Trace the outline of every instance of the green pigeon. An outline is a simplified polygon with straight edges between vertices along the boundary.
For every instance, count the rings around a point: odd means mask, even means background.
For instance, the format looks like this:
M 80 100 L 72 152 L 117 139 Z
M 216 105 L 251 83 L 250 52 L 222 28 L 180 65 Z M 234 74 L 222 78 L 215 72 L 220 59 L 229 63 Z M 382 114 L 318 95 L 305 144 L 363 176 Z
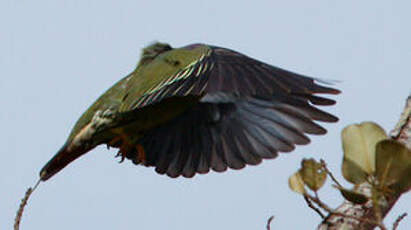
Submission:
M 156 173 L 168 175 L 173 178 L 180 176 L 191 178 L 197 173 L 204 174 L 212 170 L 220 172 L 230 169 L 240 169 L 248 165 L 257 165 L 264 159 L 273 159 L 281 152 L 290 152 L 298 145 L 308 144 L 310 141 L 306 134 L 325 134 L 326 130 L 314 121 L 337 122 L 338 118 L 315 107 L 335 104 L 334 100 L 318 96 L 315 94 L 339 94 L 340 90 L 320 85 L 318 80 L 282 69 L 262 62 L 230 49 L 204 44 L 195 44 L 173 49 L 169 44 L 155 43 L 143 49 L 140 61 L 134 71 L 119 81 L 96 100 L 78 120 L 65 143 L 57 153 L 40 171 L 40 180 L 46 181 L 76 159 L 102 144 L 119 149 L 118 155 L 122 161 L 127 158 L 137 165 L 154 166 Z

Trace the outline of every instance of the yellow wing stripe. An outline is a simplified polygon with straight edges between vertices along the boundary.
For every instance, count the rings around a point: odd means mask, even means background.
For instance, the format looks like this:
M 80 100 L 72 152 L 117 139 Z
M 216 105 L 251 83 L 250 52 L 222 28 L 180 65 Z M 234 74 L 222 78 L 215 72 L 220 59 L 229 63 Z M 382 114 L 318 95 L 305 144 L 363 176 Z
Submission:
M 203 60 L 207 57 L 210 56 L 211 52 L 210 50 L 208 53 L 204 54 L 197 60 L 192 62 L 183 69 L 182 69 L 175 74 L 168 78 L 166 78 L 158 84 L 150 89 L 139 98 L 135 103 L 133 107 L 140 107 L 145 105 L 151 101 L 155 101 L 156 99 L 165 95 L 169 92 L 170 88 L 167 89 L 166 87 L 178 81 L 186 79 L 191 76 L 199 77 L 207 71 L 212 69 L 213 63 L 209 64 L 208 62 Z M 188 95 L 194 88 L 193 84 L 183 95 Z M 175 94 L 179 92 L 184 86 L 183 84 L 176 89 L 173 90 Z M 201 92 L 206 88 L 202 87 Z

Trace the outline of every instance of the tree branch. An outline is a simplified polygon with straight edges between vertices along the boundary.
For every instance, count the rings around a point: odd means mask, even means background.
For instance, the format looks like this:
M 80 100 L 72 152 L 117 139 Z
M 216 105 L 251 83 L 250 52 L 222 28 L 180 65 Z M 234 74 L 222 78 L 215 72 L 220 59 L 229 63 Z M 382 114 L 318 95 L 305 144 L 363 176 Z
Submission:
M 317 228 L 319 230 L 334 230 L 361 229 L 368 230 L 376 228 L 377 224 L 367 221 L 359 221 L 362 219 L 373 220 L 377 220 L 377 216 L 375 214 L 375 209 L 371 200 L 362 205 L 354 204 L 348 201 L 344 201 L 334 212 L 329 214 Z M 390 133 L 390 138 L 400 142 L 411 149 L 411 94 L 407 100 L 399 121 L 395 127 Z M 385 217 L 401 196 L 401 194 L 394 194 L 379 202 L 379 214 L 381 218 Z M 371 185 L 366 182 L 355 187 L 355 191 L 363 194 L 371 198 Z M 353 218 L 346 218 L 348 217 L 355 217 Z

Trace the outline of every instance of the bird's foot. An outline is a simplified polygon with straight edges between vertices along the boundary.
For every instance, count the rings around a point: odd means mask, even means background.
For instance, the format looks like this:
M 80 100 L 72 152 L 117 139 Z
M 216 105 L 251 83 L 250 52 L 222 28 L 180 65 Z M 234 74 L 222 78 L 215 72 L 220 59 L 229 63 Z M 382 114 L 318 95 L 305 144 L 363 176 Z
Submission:
M 118 162 L 121 163 L 122 163 L 126 157 L 126 154 L 120 149 L 117 153 L 115 157 L 121 157 L 120 161 Z
M 146 156 L 144 148 L 141 144 L 139 144 L 136 146 L 137 152 L 137 157 L 138 157 L 141 164 L 145 165 L 146 163 Z
M 121 159 L 118 163 L 122 163 L 126 157 L 127 154 L 130 150 L 130 146 L 128 143 L 127 138 L 123 135 L 119 135 L 111 140 L 107 145 L 107 147 L 118 147 L 119 149 L 115 157 L 121 157 Z
M 119 150 L 116 156 L 117 157 L 121 157 L 121 161 L 120 159 L 119 163 L 122 163 L 131 149 L 130 146 L 126 140 L 124 139 L 122 142 L 122 143 L 119 148 Z

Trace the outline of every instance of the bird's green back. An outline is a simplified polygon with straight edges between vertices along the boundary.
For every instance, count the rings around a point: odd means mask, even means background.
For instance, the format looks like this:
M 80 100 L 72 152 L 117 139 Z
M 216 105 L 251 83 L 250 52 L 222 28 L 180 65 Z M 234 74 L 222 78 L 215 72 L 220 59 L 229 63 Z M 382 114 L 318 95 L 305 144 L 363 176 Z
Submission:
M 210 48 L 204 44 L 189 48 L 183 47 L 181 48 L 177 48 L 161 54 L 151 62 L 138 65 L 136 70 L 129 82 L 127 82 L 127 86 L 125 92 L 126 97 L 124 99 L 121 106 L 120 111 L 121 112 L 132 110 L 135 108 L 135 102 L 144 95 L 152 93 L 173 82 L 179 80 L 185 76 L 177 76 L 177 73 L 181 72 L 183 69 L 188 68 L 193 65 L 210 52 Z

